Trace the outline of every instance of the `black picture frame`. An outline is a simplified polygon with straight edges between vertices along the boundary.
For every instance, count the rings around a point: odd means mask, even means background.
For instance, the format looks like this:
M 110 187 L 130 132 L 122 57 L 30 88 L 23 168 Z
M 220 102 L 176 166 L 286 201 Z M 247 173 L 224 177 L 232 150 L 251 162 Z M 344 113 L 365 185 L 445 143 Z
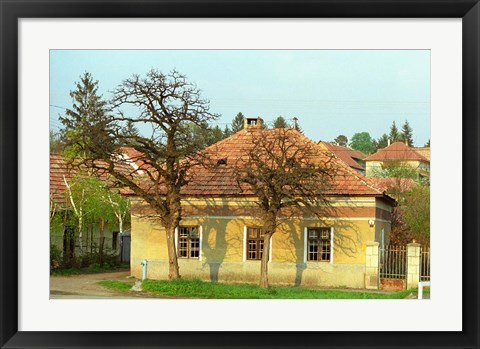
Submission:
M 53 0 L 23 1 L 1 0 L 1 83 L 0 152 L 1 156 L 0 173 L 0 276 L 0 304 L 1 308 L 0 339 L 0 348 L 158 348 L 231 347 L 239 348 L 288 347 L 365 348 L 369 347 L 392 348 L 422 348 L 426 347 L 457 348 L 479 348 L 479 295 L 478 291 L 479 269 L 478 209 L 479 143 L 479 54 L 480 6 L 476 0 L 299 0 L 232 0 L 228 1 L 212 0 L 152 0 L 94 1 L 84 0 L 62 1 Z M 462 158 L 463 164 L 463 215 L 462 270 L 463 276 L 462 313 L 463 330 L 459 332 L 214 332 L 186 332 L 18 332 L 18 278 L 17 274 L 18 246 L 17 238 L 18 224 L 18 19 L 23 18 L 61 18 L 159 17 L 217 17 L 230 18 L 241 17 L 272 18 L 276 17 L 385 18 L 462 18 L 463 72 Z

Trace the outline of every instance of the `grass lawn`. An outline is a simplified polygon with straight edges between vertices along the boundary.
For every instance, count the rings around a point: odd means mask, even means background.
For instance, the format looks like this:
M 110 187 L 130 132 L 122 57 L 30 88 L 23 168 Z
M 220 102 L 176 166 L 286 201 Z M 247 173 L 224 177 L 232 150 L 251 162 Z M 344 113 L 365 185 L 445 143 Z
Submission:
M 326 290 L 310 289 L 295 287 L 271 287 L 267 289 L 263 289 L 256 285 L 252 284 L 227 284 L 207 282 L 196 279 L 182 279 L 178 280 L 167 281 L 159 280 L 147 280 L 143 281 L 142 286 L 143 290 L 156 295 L 170 296 L 186 298 L 229 299 L 401 299 L 405 297 L 416 290 L 407 290 L 391 293 L 385 293 L 361 291 L 339 290 Z M 100 284 L 108 288 L 119 290 L 128 290 L 133 284 L 121 281 L 101 281 Z
M 119 281 L 107 280 L 102 280 L 97 283 L 107 288 L 119 291 L 128 291 L 132 288 L 133 284 L 132 282 Z

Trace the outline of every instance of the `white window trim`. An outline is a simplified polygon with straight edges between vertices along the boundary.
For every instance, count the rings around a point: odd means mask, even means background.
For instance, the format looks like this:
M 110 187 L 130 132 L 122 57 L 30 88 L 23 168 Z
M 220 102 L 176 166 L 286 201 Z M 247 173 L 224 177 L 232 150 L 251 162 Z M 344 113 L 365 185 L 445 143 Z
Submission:
M 331 242 L 330 251 L 330 263 L 333 264 L 334 256 L 334 229 L 335 228 L 331 227 L 331 239 L 330 244 Z
M 243 262 L 246 262 L 246 255 L 247 233 L 247 227 L 248 226 L 244 225 L 243 240 Z
M 304 263 L 307 263 L 307 259 L 308 241 L 308 229 L 311 227 L 305 227 L 304 230 L 304 255 L 303 257 Z M 330 259 L 329 263 L 333 265 L 334 257 L 334 229 L 332 226 L 330 232 L 331 233 L 330 240 L 331 245 L 330 248 Z
M 203 230 L 203 226 L 201 225 L 199 225 L 199 256 L 198 260 L 201 261 L 202 261 L 202 244 Z
M 175 248 L 175 252 L 177 256 L 178 259 L 178 227 L 175 228 L 174 238 Z
M 243 238 L 243 253 L 242 258 L 243 262 L 246 262 L 247 260 L 246 256 L 247 238 L 247 225 L 244 225 Z M 273 233 L 270 238 L 269 255 L 269 262 L 272 262 L 272 258 L 273 242 Z
M 304 257 L 303 259 L 304 263 L 307 263 L 307 257 L 308 241 L 308 227 L 305 227 L 304 230 Z
M 199 229 L 199 255 L 198 260 L 201 261 L 202 261 L 202 245 L 203 231 L 203 227 L 202 225 L 198 225 Z M 177 257 L 177 258 L 181 259 L 178 257 L 178 225 L 175 229 L 174 239 L 175 241 L 175 249 Z M 182 259 L 190 259 L 195 260 L 195 258 L 181 258 Z

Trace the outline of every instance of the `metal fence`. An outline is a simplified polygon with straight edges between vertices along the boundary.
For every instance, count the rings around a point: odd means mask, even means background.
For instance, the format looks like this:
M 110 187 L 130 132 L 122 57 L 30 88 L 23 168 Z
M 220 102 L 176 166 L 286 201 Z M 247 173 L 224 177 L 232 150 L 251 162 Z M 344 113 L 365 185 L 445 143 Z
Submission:
M 426 246 L 428 247 L 423 247 L 421 248 L 420 269 L 420 281 L 430 281 L 430 247 Z
M 56 246 L 61 250 L 70 249 L 75 249 L 75 255 L 80 249 L 78 238 L 74 239 L 73 243 L 70 247 L 70 241 L 67 241 L 67 246 L 65 246 L 65 241 L 63 236 L 50 236 L 50 243 Z M 104 253 L 120 253 L 120 244 L 119 237 L 105 236 L 104 239 Z M 85 239 L 83 242 L 83 251 L 86 253 L 98 253 L 100 244 L 100 237 L 94 237 L 93 239 L 91 238 Z
M 406 246 L 389 246 L 387 245 L 383 248 L 379 249 L 379 270 L 379 277 L 382 278 L 401 279 L 405 279 L 407 274 L 407 250 Z

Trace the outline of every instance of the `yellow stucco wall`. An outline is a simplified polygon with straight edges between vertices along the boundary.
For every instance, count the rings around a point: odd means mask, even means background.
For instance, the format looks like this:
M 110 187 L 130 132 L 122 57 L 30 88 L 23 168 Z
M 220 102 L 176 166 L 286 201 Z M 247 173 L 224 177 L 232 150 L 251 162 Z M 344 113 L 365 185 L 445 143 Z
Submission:
M 409 160 L 407 161 L 402 161 L 396 162 L 398 166 L 409 166 L 423 174 L 429 174 L 430 170 L 430 164 L 422 161 L 414 160 Z M 393 163 L 392 162 L 374 161 L 368 160 L 370 161 L 366 161 L 365 168 L 367 178 L 368 177 L 374 177 L 378 175 L 378 173 L 382 171 L 382 166 L 384 163 L 388 165 Z
M 378 239 L 380 227 L 389 228 L 389 223 L 376 221 L 374 227 L 370 227 L 369 220 L 374 219 L 376 207 L 380 205 L 375 199 L 369 200 L 363 198 L 354 204 L 371 208 L 372 216 L 362 217 L 329 217 L 322 221 L 313 218 L 301 219 L 285 219 L 272 238 L 271 261 L 269 265 L 269 279 L 272 284 L 323 286 L 342 286 L 360 288 L 364 287 L 365 255 L 365 242 Z M 227 216 L 217 216 L 212 215 L 205 217 L 187 217 L 182 220 L 181 225 L 201 225 L 201 254 L 199 259 L 179 259 L 180 272 L 183 277 L 197 277 L 202 279 L 229 282 L 258 282 L 260 262 L 246 260 L 245 253 L 244 231 L 246 226 L 257 226 L 261 223 L 253 217 Z M 132 275 L 140 278 L 143 272 L 140 263 L 144 258 L 148 260 L 148 278 L 157 279 L 166 279 L 168 274 L 167 252 L 165 232 L 158 221 L 138 214 L 132 214 L 131 267 Z M 305 232 L 307 227 L 333 227 L 333 262 L 305 262 Z

